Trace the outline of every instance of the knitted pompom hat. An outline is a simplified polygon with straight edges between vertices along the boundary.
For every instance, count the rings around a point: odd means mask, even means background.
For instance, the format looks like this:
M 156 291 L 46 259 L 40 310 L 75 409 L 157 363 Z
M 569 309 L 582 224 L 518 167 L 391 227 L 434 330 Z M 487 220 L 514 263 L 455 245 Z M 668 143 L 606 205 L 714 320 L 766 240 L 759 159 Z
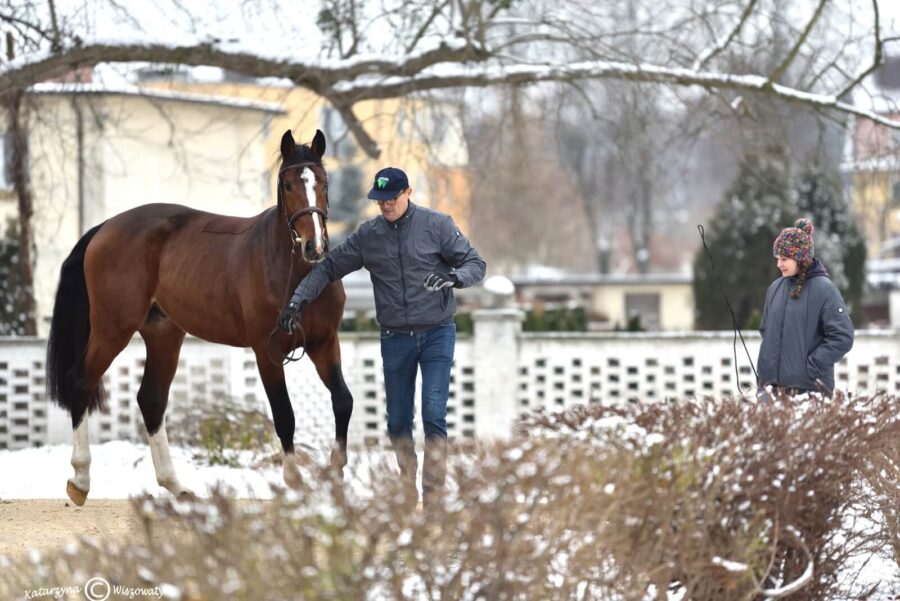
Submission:
M 814 255 L 814 248 L 812 236 L 814 229 L 812 222 L 805 218 L 800 218 L 795 222 L 794 226 L 783 229 L 774 242 L 773 251 L 774 256 L 780 256 L 793 259 L 802 265 L 811 265 Z

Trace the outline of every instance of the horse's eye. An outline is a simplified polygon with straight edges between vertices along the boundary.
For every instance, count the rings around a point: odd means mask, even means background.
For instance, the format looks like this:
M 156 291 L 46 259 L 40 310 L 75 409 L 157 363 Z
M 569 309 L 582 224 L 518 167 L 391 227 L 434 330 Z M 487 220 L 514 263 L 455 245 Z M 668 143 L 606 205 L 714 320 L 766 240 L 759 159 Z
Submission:
M 290 182 L 285 182 L 284 185 L 285 190 L 289 192 L 292 190 L 292 186 Z

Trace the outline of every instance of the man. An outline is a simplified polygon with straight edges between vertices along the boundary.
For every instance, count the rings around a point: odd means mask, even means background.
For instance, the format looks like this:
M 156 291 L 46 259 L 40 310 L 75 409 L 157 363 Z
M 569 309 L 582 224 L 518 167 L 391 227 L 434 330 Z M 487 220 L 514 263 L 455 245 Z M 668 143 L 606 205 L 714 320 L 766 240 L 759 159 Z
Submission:
M 443 491 L 446 471 L 446 420 L 450 373 L 455 347 L 456 333 L 454 319 L 456 304 L 452 289 L 471 286 L 483 280 L 486 262 L 459 231 L 450 216 L 413 204 L 407 175 L 400 169 L 389 167 L 377 172 L 368 198 L 378 204 L 382 214 L 364 223 L 301 281 L 279 319 L 279 326 L 290 332 L 294 320 L 304 306 L 316 298 L 329 283 L 363 267 L 370 272 L 376 304 L 376 318 L 381 328 L 381 342 L 388 421 L 388 433 L 406 484 L 407 501 L 414 504 L 419 500 L 415 482 L 417 462 L 413 441 L 414 399 L 417 370 L 422 370 L 422 418 L 425 435 L 425 462 L 423 470 L 423 502 L 427 509 Z

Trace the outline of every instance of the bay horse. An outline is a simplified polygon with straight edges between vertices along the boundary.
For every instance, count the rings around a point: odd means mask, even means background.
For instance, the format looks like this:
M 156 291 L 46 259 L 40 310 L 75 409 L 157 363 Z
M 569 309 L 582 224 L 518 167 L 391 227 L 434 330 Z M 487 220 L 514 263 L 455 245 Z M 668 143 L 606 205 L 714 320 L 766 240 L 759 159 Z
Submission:
M 305 334 L 302 340 L 273 327 L 287 295 L 327 252 L 327 175 L 321 163 L 327 141 L 319 129 L 309 145 L 297 145 L 289 129 L 281 138 L 277 204 L 251 219 L 211 214 L 175 204 L 147 204 L 124 212 L 91 229 L 79 240 L 62 266 L 51 322 L 46 364 L 49 396 L 70 412 L 73 430 L 72 477 L 67 484 L 67 494 L 76 505 L 83 505 L 90 489 L 90 457 L 87 416 L 105 403 L 101 376 L 138 331 L 146 345 L 146 362 L 137 400 L 149 437 L 149 445 L 158 483 L 176 495 L 187 493 L 177 479 L 170 456 L 164 418 L 171 384 L 186 333 L 211 342 L 253 349 L 283 451 L 283 481 L 295 489 L 301 482 L 293 441 L 295 422 L 281 362 L 270 359 L 270 350 L 285 355 L 302 345 L 331 394 L 337 444 L 332 453 L 332 464 L 340 471 L 346 464 L 347 431 L 354 400 L 343 378 L 337 332 L 346 298 L 341 281 L 333 282 L 303 313 L 299 321 Z

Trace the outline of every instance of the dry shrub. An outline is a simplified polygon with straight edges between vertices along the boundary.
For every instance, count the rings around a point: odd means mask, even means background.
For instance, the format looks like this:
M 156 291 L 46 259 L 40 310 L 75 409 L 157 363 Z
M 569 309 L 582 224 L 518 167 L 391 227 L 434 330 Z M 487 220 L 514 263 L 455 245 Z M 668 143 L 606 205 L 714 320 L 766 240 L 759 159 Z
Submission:
M 197 402 L 181 410 L 172 412 L 167 417 L 167 433 L 172 444 L 191 447 L 194 458 L 209 465 L 241 466 L 250 454 L 249 461 L 257 463 L 276 452 L 276 440 L 272 423 L 264 411 L 226 397 Z
M 730 399 L 723 401 L 706 400 L 625 407 L 584 407 L 561 415 L 528 417 L 523 425 L 523 431 L 553 431 L 576 435 L 601 420 L 616 416 L 649 431 L 661 433 L 660 452 L 668 459 L 654 465 L 656 481 L 634 508 L 642 533 L 652 526 L 660 537 L 654 547 L 634 538 L 615 554 L 643 566 L 640 570 L 649 574 L 658 566 L 660 584 L 676 584 L 692 599 L 752 598 L 762 589 L 771 590 L 800 579 L 812 561 L 812 578 L 791 599 L 867 598 L 877 591 L 853 591 L 853 565 L 864 566 L 875 554 L 893 544 L 894 575 L 900 576 L 897 552 L 900 438 L 900 400 L 884 395 L 854 398 L 840 395 L 833 399 L 805 395 L 794 398 L 783 396 L 767 404 Z M 710 569 L 712 557 L 719 557 L 751 569 L 727 574 Z
M 326 464 L 306 466 L 306 490 L 281 494 L 266 502 L 235 501 L 220 492 L 208 500 L 136 499 L 134 505 L 146 528 L 142 544 L 125 546 L 86 540 L 68 552 L 9 568 L 10 584 L 0 583 L 0 598 L 18 595 L 27 588 L 81 582 L 97 573 L 122 586 L 160 586 L 165 598 L 199 599 L 667 599 L 756 599 L 762 592 L 797 580 L 812 560 L 812 577 L 791 599 L 877 598 L 844 582 L 847 566 L 896 541 L 897 442 L 900 438 L 900 402 L 880 395 L 869 399 L 785 400 L 764 406 L 733 400 L 609 407 L 596 404 L 553 415 L 537 414 L 523 420 L 511 441 L 456 446 L 450 458 L 451 485 L 439 510 L 411 510 L 403 504 L 404 492 L 390 456 L 368 455 L 341 481 Z

